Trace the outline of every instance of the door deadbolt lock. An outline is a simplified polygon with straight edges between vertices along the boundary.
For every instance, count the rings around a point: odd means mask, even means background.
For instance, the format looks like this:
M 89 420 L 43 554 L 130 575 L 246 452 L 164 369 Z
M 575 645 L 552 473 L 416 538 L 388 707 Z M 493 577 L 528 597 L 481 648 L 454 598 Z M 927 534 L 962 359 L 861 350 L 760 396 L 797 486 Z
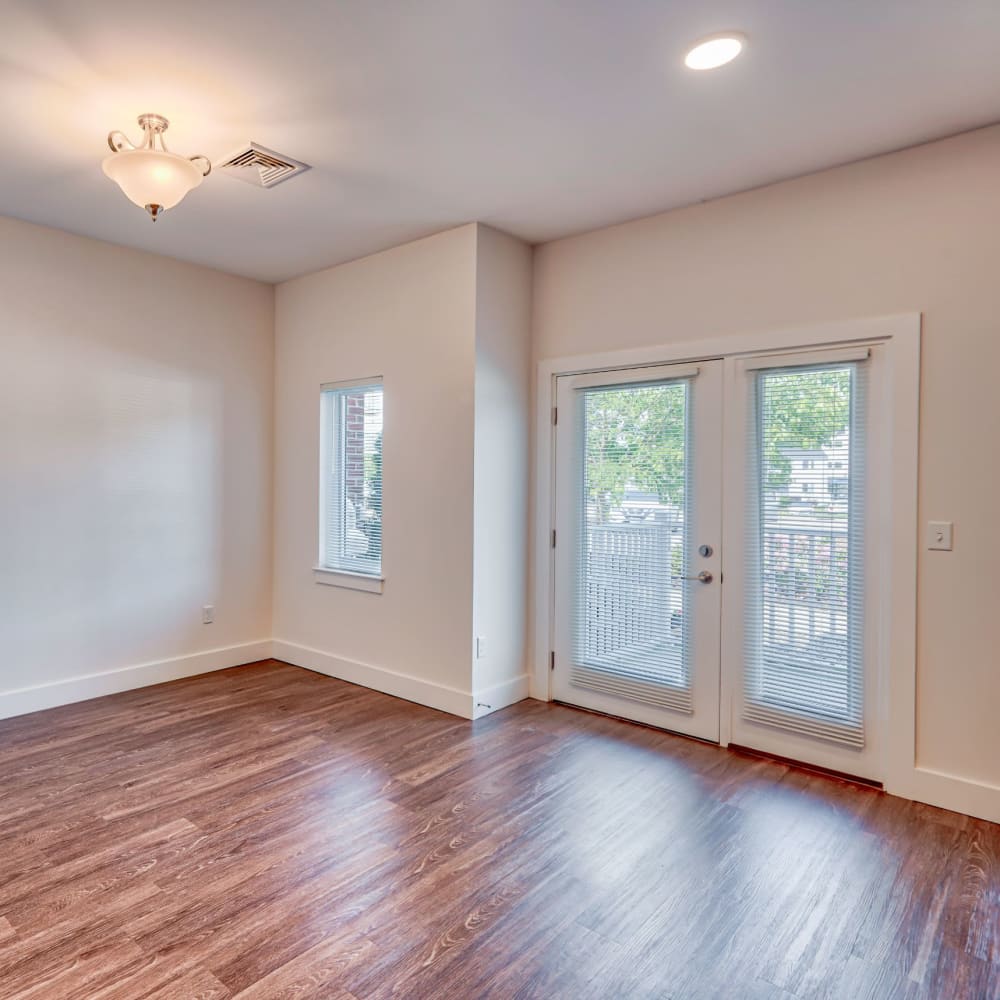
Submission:
M 698 551 L 699 555 L 705 558 L 711 557 L 714 552 L 713 546 L 707 544 L 699 545 Z

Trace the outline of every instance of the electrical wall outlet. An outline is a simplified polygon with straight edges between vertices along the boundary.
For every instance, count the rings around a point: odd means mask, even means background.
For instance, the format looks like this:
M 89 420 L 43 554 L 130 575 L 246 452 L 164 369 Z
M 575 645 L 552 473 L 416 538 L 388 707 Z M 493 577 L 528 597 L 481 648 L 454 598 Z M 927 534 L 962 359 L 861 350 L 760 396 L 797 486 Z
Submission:
M 953 547 L 953 522 L 929 521 L 927 528 L 927 548 L 931 550 L 951 551 Z
M 483 658 L 486 654 L 486 637 L 482 636 L 477 636 L 475 640 L 475 654 L 477 659 Z
M 214 605 L 204 605 L 202 611 L 202 620 L 203 624 L 210 624 L 214 622 Z

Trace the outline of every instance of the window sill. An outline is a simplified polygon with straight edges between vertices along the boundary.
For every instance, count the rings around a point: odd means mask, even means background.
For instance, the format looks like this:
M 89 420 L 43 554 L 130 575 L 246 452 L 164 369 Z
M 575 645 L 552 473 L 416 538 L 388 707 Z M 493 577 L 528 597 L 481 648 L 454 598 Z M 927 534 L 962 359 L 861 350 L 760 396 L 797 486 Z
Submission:
M 321 584 L 366 592 L 379 594 L 383 593 L 384 577 L 314 566 L 313 572 L 315 581 Z

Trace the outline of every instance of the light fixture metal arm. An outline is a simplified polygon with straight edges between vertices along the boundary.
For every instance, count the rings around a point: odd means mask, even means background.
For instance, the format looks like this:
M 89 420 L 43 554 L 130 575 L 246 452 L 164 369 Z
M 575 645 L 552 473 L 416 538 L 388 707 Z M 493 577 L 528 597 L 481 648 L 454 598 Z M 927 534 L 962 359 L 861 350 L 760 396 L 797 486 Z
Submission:
M 112 152 L 119 152 L 126 148 L 135 150 L 137 148 L 128 138 L 124 133 L 119 130 L 114 130 L 108 133 L 107 140 L 109 146 Z
M 207 177 L 212 171 L 212 164 L 208 157 L 201 154 L 199 154 L 189 157 L 189 160 L 197 165 L 196 161 L 203 161 L 204 167 L 202 171 L 203 176 Z

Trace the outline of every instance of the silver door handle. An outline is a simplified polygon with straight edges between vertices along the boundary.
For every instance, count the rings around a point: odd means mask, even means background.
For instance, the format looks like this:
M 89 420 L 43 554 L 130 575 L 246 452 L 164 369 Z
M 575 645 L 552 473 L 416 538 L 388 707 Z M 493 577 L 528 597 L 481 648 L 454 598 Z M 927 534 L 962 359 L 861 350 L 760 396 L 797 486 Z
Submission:
M 704 570 L 694 576 L 673 576 L 672 579 L 677 580 L 686 580 L 699 582 L 703 584 L 708 584 L 712 582 L 714 578 L 712 573 L 706 570 Z

